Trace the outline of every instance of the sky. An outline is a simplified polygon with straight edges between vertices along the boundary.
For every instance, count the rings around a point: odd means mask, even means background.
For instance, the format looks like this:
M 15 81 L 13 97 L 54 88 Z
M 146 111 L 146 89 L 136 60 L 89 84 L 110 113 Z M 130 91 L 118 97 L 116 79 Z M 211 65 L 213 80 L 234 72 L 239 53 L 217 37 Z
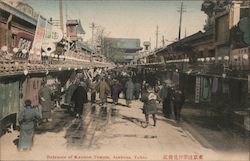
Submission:
M 63 10 L 65 20 L 67 15 L 68 19 L 80 19 L 83 27 L 86 32 L 85 40 L 90 40 L 92 34 L 90 25 L 93 21 L 98 26 L 104 27 L 106 32 L 109 33 L 108 37 L 125 38 L 139 38 L 142 46 L 143 41 L 151 41 L 152 47 L 155 47 L 156 41 L 156 26 L 159 25 L 159 42 L 158 47 L 162 45 L 162 37 L 164 34 L 165 43 L 170 43 L 178 37 L 178 29 L 180 13 L 176 11 L 180 8 L 181 0 L 63 0 Z M 202 0 L 183 0 L 185 11 L 183 15 L 182 28 L 182 37 L 185 37 L 185 29 L 187 36 L 202 30 L 207 16 L 201 11 Z M 59 19 L 59 0 L 24 0 L 28 3 L 35 9 L 35 11 L 47 18 Z

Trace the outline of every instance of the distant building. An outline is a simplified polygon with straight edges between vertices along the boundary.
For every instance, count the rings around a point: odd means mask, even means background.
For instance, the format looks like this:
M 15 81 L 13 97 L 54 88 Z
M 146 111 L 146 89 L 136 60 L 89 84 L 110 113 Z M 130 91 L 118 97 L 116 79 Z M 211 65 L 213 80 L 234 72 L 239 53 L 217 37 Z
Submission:
M 81 36 L 79 35 L 84 35 L 85 33 L 85 32 L 81 24 L 80 20 L 67 20 L 66 24 L 67 36 L 68 38 L 69 36 L 71 41 L 75 41 L 79 39 Z
M 104 38 L 103 51 L 103 53 L 104 55 L 117 63 L 125 64 L 130 62 L 132 60 L 137 56 L 139 50 L 142 50 L 142 48 L 140 45 L 140 39 L 121 38 L 106 38 L 108 37 Z

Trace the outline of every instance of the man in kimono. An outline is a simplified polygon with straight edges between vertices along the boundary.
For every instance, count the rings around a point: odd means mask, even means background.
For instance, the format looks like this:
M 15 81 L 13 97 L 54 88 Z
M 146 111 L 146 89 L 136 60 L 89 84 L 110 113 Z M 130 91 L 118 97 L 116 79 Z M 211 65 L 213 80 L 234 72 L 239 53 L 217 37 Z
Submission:
M 104 109 L 105 110 L 107 109 L 106 105 L 107 101 L 107 97 L 110 91 L 110 87 L 106 81 L 105 78 L 104 79 L 103 77 L 99 83 L 96 88 L 97 92 L 99 92 L 99 96 L 101 103 L 101 105 Z
M 87 103 L 88 101 L 87 95 L 86 86 L 85 82 L 82 80 L 81 80 L 79 85 L 74 92 L 72 96 L 72 100 L 75 104 L 75 111 L 76 117 L 77 119 L 81 118 L 81 117 L 83 113 L 84 103 Z
M 132 82 L 132 78 L 128 78 L 130 79 L 126 82 L 125 86 L 126 90 L 126 105 L 130 108 L 131 101 L 133 100 L 134 92 L 134 83 Z

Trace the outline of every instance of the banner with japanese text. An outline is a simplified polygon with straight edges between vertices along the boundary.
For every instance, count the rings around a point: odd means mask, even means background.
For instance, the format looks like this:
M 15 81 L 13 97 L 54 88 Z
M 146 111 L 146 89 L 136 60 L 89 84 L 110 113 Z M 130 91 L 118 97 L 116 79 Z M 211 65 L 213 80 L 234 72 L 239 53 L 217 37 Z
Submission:
M 34 61 L 40 61 L 41 59 L 41 49 L 45 33 L 46 29 L 46 19 L 44 18 L 40 15 L 39 15 L 37 23 L 37 25 L 34 39 L 31 51 L 29 58 L 29 60 Z

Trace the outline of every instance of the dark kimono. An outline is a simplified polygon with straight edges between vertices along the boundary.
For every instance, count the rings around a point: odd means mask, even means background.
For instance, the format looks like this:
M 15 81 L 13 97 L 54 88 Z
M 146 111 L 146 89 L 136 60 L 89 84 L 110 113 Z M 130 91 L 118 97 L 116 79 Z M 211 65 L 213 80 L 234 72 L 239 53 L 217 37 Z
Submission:
M 85 102 L 86 104 L 88 100 L 87 99 L 87 93 L 86 89 L 82 86 L 78 86 L 76 90 L 74 92 L 72 96 L 72 100 L 75 104 L 75 110 L 76 114 L 82 115 L 83 111 L 83 106 Z
M 35 120 L 41 118 L 41 116 L 38 110 L 29 106 L 27 106 L 20 112 L 18 120 L 19 120 L 20 126 L 20 135 L 19 140 L 18 149 L 30 149 L 32 145 L 33 141 L 34 123 Z
M 121 91 L 121 87 L 119 83 L 115 83 L 112 85 L 111 92 L 111 96 L 115 104 L 116 103 L 118 102 L 119 95 Z

